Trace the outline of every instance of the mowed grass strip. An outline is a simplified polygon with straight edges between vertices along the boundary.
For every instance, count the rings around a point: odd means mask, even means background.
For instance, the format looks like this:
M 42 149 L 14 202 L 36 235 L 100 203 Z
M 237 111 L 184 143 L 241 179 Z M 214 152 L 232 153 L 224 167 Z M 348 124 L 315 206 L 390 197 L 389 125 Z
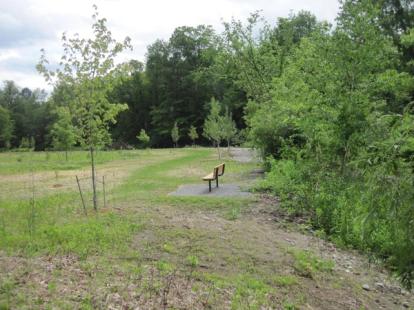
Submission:
M 86 151 L 72 151 L 68 153 L 68 160 L 65 159 L 65 153 L 63 152 L 47 151 L 49 152 L 0 152 L 0 175 L 4 175 L 26 173 L 33 171 L 37 172 L 42 171 L 69 170 L 78 169 L 90 165 L 90 154 Z M 124 160 L 136 158 L 137 155 L 143 152 L 134 150 L 126 151 L 120 150 L 122 151 L 97 151 L 95 159 L 97 165 L 116 160 Z
M 17 174 L 10 174 L 0 173 L 0 200 L 4 200 L 29 199 L 32 195 L 32 191 L 35 191 L 36 198 L 69 192 L 78 191 L 78 186 L 75 177 L 77 176 L 80 178 L 83 191 L 91 192 L 90 180 L 91 170 L 89 161 L 84 167 L 82 161 L 78 161 L 74 158 L 69 158 L 70 164 L 80 168 L 66 170 L 67 166 L 65 159 L 61 160 L 62 170 L 56 169 L 52 170 L 38 170 L 49 162 L 47 158 L 36 153 L 32 156 L 36 156 L 39 161 L 39 167 L 35 167 L 31 165 L 27 168 L 27 163 L 13 163 L 13 170 L 25 170 Z M 97 157 L 105 157 L 106 161 L 113 157 L 113 160 L 101 162 L 97 164 L 97 175 L 98 181 L 102 181 L 102 176 L 106 176 L 106 181 L 111 188 L 113 188 L 121 183 L 135 170 L 150 164 L 171 158 L 168 150 L 140 150 L 138 151 L 118 151 L 98 152 Z M 87 155 L 86 151 L 83 155 Z M 100 185 L 98 189 L 102 189 Z M 54 167 L 47 167 L 50 169 Z

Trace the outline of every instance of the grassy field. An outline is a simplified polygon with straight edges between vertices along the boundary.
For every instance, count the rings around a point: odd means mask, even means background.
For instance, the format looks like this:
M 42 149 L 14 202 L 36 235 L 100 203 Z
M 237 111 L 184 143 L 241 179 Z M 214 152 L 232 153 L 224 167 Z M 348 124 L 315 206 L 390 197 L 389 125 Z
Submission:
M 274 214 L 276 203 L 258 196 L 247 198 L 177 197 L 167 195 L 182 184 L 201 184 L 201 178 L 220 162 L 211 148 L 99 152 L 97 156 L 99 181 L 105 176 L 105 206 L 102 183 L 98 184 L 99 212 L 92 211 L 88 159 L 87 152 L 72 152 L 67 162 L 63 153 L 0 153 L 0 309 L 135 309 L 264 309 L 272 308 L 297 309 L 352 309 L 375 308 L 377 298 L 385 306 L 394 304 L 394 296 L 370 295 L 361 289 L 361 282 L 370 280 L 371 274 L 366 273 L 365 259 L 353 257 L 354 269 L 363 274 L 358 282 L 340 267 L 343 262 L 332 260 L 331 246 L 316 238 L 300 233 L 306 226 L 275 222 Z M 246 188 L 253 184 L 249 172 L 258 167 L 257 163 L 239 163 L 227 157 L 224 183 L 234 183 Z M 81 178 L 81 185 L 87 206 L 86 216 L 82 206 L 75 177 Z M 340 257 L 339 249 L 334 251 Z

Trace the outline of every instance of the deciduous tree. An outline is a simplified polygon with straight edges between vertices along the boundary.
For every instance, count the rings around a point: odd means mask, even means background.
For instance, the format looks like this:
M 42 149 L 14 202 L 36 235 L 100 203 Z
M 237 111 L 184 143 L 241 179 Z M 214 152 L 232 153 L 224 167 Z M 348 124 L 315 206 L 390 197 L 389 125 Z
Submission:
M 226 112 L 221 118 L 222 120 L 222 128 L 223 138 L 227 143 L 228 151 L 230 151 L 230 146 L 231 142 L 235 137 L 237 133 L 237 128 L 235 123 L 232 117 L 232 115 L 227 109 Z
M 149 146 L 150 138 L 147 134 L 145 130 L 146 129 L 141 129 L 140 133 L 137 136 L 137 138 L 140 142 L 143 148 L 147 148 Z
M 96 176 L 94 154 L 97 148 L 109 143 L 110 135 L 108 130 L 109 124 L 115 122 L 117 114 L 127 108 L 126 104 L 113 103 L 108 100 L 108 94 L 113 88 L 114 77 L 119 76 L 120 67 L 115 66 L 115 59 L 117 55 L 127 48 L 131 48 L 130 40 L 127 36 L 123 42 L 116 41 L 107 27 L 105 18 L 98 18 L 98 10 L 94 5 L 93 23 L 92 28 L 94 37 L 89 39 L 80 38 L 78 34 L 70 39 L 64 32 L 62 39 L 64 51 L 59 68 L 54 71 L 46 69 L 48 63 L 44 49 L 36 69 L 45 77 L 46 81 L 56 86 L 62 83 L 70 87 L 74 95 L 70 100 L 69 106 L 75 126 L 79 133 L 78 138 L 79 142 L 89 149 L 91 157 L 91 168 L 94 210 L 97 210 Z
M 206 119 L 204 123 L 203 131 L 203 135 L 208 139 L 213 142 L 214 146 L 217 147 L 218 154 L 219 160 L 221 157 L 220 144 L 223 139 L 223 126 L 222 128 L 223 120 L 221 114 L 220 116 L 221 108 L 220 102 L 212 98 L 210 102 L 210 112 Z
M 175 122 L 173 127 L 171 131 L 171 135 L 174 145 L 174 147 L 177 147 L 178 142 L 180 138 L 179 130 L 177 122 Z
M 54 149 L 65 152 L 65 157 L 68 161 L 68 152 L 72 146 L 73 147 L 77 140 L 76 128 L 73 125 L 69 109 L 66 107 L 59 107 L 56 112 L 57 116 L 57 121 L 53 124 L 51 129 L 50 134 L 52 138 L 52 144 Z
M 188 135 L 192 141 L 193 147 L 195 144 L 195 140 L 198 139 L 199 136 L 197 132 L 197 129 L 192 125 L 189 130 Z

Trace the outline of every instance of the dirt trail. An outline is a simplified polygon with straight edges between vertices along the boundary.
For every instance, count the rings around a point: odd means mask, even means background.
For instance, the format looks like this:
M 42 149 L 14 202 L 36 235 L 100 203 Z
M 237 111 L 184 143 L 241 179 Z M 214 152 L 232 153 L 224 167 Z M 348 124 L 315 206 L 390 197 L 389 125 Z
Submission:
M 263 196 L 255 208 L 250 210 L 246 218 L 253 222 L 263 230 L 267 231 L 266 235 L 276 239 L 293 249 L 313 252 L 323 259 L 333 261 L 335 265 L 331 278 L 326 278 L 325 287 L 316 281 L 304 281 L 303 284 L 307 285 L 310 293 L 314 297 L 313 301 L 317 309 L 412 309 L 414 305 L 414 298 L 413 294 L 403 289 L 395 278 L 386 270 L 379 265 L 369 261 L 368 257 L 355 251 L 340 248 L 328 241 L 323 240 L 315 235 L 307 226 L 290 221 L 283 215 L 284 211 L 280 209 L 279 204 L 276 198 Z M 297 218 L 298 223 L 304 221 Z

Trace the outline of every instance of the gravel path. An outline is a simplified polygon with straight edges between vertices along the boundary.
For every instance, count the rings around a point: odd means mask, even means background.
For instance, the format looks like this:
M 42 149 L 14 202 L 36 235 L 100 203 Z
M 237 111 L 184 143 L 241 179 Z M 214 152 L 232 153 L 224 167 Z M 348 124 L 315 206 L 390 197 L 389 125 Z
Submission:
M 243 192 L 238 185 L 230 184 L 219 184 L 218 188 L 215 187 L 215 184 L 212 184 L 212 190 L 210 193 L 208 187 L 208 182 L 205 182 L 205 184 L 195 185 L 182 185 L 175 191 L 168 195 L 175 196 L 200 196 L 223 197 L 248 197 L 252 194 L 248 192 Z
M 256 151 L 252 149 L 248 148 L 234 148 L 234 147 L 230 149 L 230 154 L 234 161 L 245 162 L 257 161 L 258 159 L 258 155 Z

